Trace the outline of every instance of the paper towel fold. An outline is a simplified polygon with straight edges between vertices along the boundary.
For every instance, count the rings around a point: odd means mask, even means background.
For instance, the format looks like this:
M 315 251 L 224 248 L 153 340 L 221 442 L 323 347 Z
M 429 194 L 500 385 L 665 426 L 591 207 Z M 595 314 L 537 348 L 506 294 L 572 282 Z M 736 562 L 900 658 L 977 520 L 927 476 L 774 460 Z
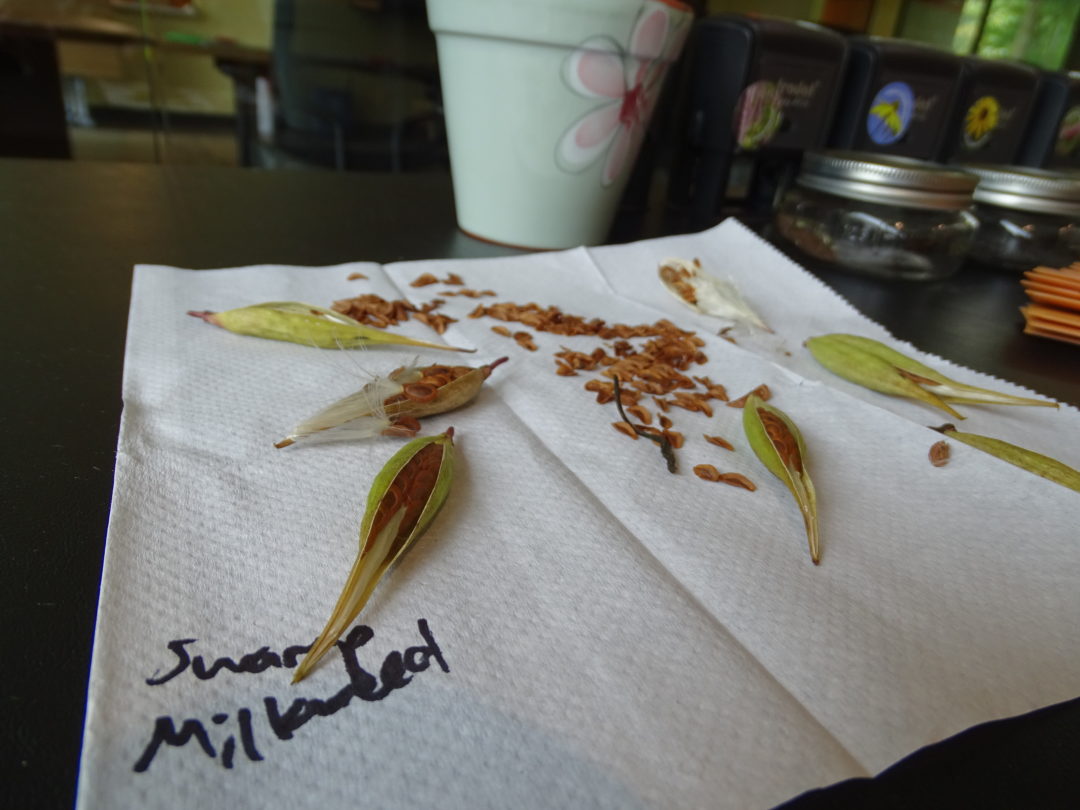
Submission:
M 901 402 L 851 389 L 814 365 L 800 345 L 808 335 L 841 330 L 889 339 L 825 287 L 735 224 L 701 234 L 616 247 L 492 260 L 201 271 L 141 266 L 135 274 L 124 383 L 125 405 L 98 620 L 79 793 L 80 807 L 190 804 L 372 806 L 670 807 L 769 806 L 818 785 L 879 770 L 910 751 L 975 723 L 1076 696 L 1080 688 L 1077 647 L 1080 499 L 1076 494 L 960 444 L 944 469 L 929 466 L 930 419 Z M 188 309 L 224 309 L 273 299 L 322 303 L 365 292 L 423 303 L 452 287 L 409 287 L 422 272 L 459 273 L 470 288 L 496 290 L 496 298 L 444 297 L 450 344 L 477 347 L 476 364 L 509 354 L 471 406 L 426 421 L 430 433 L 454 424 L 462 462 L 448 504 L 428 534 L 382 584 L 361 616 L 354 655 L 378 686 L 366 692 L 335 653 L 298 687 L 273 658 L 317 635 L 352 563 L 366 489 L 398 443 L 391 439 L 273 449 L 272 443 L 297 420 L 415 356 L 412 351 L 329 352 L 233 335 L 182 315 Z M 673 410 L 670 416 L 687 438 L 677 475 L 667 473 L 655 445 L 616 433 L 614 404 L 598 405 L 579 377 L 557 377 L 552 356 L 562 346 L 589 351 L 603 340 L 533 332 L 538 351 L 528 353 L 468 313 L 491 300 L 555 304 L 566 312 L 634 325 L 666 317 L 704 337 L 708 363 L 697 368 L 738 395 L 764 382 L 804 433 L 821 509 L 823 564 L 811 566 L 797 508 L 789 493 L 756 460 L 742 436 L 739 410 L 718 404 L 713 417 Z M 729 272 L 778 334 L 732 345 L 715 335 L 715 324 L 679 306 L 655 281 L 658 258 L 692 255 Z M 1005 416 L 979 408 L 979 431 L 1034 444 L 1077 432 L 1076 409 Z M 689 472 L 698 462 L 745 474 L 759 486 L 753 493 L 700 480 Z M 989 386 L 984 376 L 933 361 L 966 382 Z M 241 668 L 202 678 L 221 655 Z M 300 701 L 336 695 L 349 701 L 337 708 Z M 734 453 L 706 443 L 703 433 L 726 436 Z M 431 340 L 430 329 L 410 322 L 399 331 Z M 392 661 L 427 664 L 395 678 Z M 465 357 L 422 352 L 431 362 Z

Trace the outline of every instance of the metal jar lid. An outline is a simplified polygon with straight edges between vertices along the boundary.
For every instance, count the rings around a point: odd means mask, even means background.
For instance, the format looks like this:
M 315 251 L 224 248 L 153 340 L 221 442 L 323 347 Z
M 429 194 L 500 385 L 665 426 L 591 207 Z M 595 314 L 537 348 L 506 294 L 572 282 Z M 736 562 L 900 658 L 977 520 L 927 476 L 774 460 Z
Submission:
M 805 187 L 847 198 L 871 202 L 930 209 L 957 210 L 969 207 L 978 178 L 966 172 L 933 163 L 900 157 L 837 150 L 805 153 L 796 183 Z
M 963 169 L 978 176 L 979 182 L 974 193 L 974 201 L 1011 209 L 1080 217 L 1080 174 L 1053 172 L 1033 168 L 980 165 L 963 166 Z

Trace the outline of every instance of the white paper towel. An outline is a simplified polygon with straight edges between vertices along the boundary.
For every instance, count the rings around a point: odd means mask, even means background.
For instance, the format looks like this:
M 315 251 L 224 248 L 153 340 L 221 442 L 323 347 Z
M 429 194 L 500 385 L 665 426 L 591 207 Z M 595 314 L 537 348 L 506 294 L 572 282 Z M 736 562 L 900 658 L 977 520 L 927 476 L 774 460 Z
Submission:
M 946 468 L 929 466 L 935 413 L 841 383 L 808 359 L 801 340 L 830 330 L 889 337 L 810 276 L 737 225 L 729 224 L 697 236 L 507 259 L 202 271 L 140 266 L 135 275 L 124 380 L 124 411 L 94 653 L 78 806 L 158 806 L 674 807 L 767 806 L 844 777 L 873 774 L 912 750 L 972 725 L 1080 694 L 1079 496 L 957 442 Z M 448 343 L 478 348 L 476 356 L 423 352 L 424 360 L 481 363 L 509 354 L 468 408 L 424 421 L 428 433 L 453 425 L 461 461 L 448 504 L 428 533 L 383 583 L 358 619 L 356 658 L 386 695 L 343 692 L 351 677 L 336 650 L 299 686 L 273 658 L 320 631 L 355 556 L 359 522 L 370 482 L 400 442 L 393 440 L 272 448 L 296 421 L 415 356 L 409 349 L 331 352 L 229 334 L 182 314 L 280 299 L 322 304 L 366 292 L 423 303 L 449 287 L 409 287 L 422 272 L 461 274 L 470 288 L 496 290 L 496 300 L 558 305 L 566 312 L 636 325 L 667 317 L 703 336 L 709 363 L 698 368 L 738 396 L 764 381 L 804 433 L 821 509 L 823 564 L 811 566 L 798 508 L 781 483 L 762 469 L 741 435 L 741 410 L 719 406 L 712 418 L 674 409 L 670 415 L 687 438 L 677 476 L 666 472 L 655 445 L 618 435 L 614 405 L 597 405 L 580 377 L 556 377 L 552 355 L 561 346 L 590 351 L 600 339 L 535 333 L 535 354 L 490 331 L 496 320 L 467 318 L 478 300 L 451 297 L 440 311 L 459 317 L 444 336 Z M 657 259 L 692 255 L 732 276 L 778 334 L 741 338 L 737 347 L 715 336 L 716 324 L 681 307 L 656 281 Z M 1049 450 L 1075 465 L 1076 410 L 979 408 L 970 429 Z M 759 486 L 754 493 L 700 480 L 689 471 L 700 462 L 743 473 Z M 932 358 L 928 362 L 963 380 L 995 387 L 987 378 Z M 247 670 L 199 678 L 223 655 Z M 394 679 L 395 650 L 425 669 Z M 394 329 L 431 340 L 429 329 L 412 321 Z M 735 453 L 707 444 L 703 432 L 727 437 Z M 311 702 L 336 696 L 350 699 L 337 710 Z

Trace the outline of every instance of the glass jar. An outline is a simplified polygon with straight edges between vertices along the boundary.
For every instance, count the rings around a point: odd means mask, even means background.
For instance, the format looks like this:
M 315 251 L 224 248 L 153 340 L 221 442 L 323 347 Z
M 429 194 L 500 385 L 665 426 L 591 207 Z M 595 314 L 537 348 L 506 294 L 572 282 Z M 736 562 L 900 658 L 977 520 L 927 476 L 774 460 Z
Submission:
M 781 235 L 804 252 L 856 272 L 884 277 L 920 280 L 942 279 L 958 270 L 970 246 L 978 224 L 970 210 L 977 177 L 968 173 L 923 161 L 859 152 L 826 151 L 806 153 L 795 185 L 784 194 L 774 212 L 774 224 Z
M 1080 175 L 1052 172 L 1025 167 L 965 166 L 964 170 L 978 175 L 979 183 L 974 192 L 975 214 L 979 222 L 976 240 L 972 247 L 971 257 L 983 263 L 1006 269 L 1024 271 L 1040 265 L 1062 267 L 1080 259 Z

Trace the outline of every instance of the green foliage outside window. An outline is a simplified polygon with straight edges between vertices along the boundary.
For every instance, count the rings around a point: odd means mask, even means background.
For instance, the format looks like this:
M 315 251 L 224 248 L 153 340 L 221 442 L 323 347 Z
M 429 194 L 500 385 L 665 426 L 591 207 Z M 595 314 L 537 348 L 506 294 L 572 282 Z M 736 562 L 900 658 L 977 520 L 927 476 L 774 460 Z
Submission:
M 1046 69 L 1060 69 L 1063 65 L 1070 46 L 1080 10 L 1080 0 L 966 0 L 954 34 L 953 47 L 957 53 L 975 53 L 981 57 L 1017 59 Z M 980 34 L 979 25 L 989 1 L 990 7 Z

